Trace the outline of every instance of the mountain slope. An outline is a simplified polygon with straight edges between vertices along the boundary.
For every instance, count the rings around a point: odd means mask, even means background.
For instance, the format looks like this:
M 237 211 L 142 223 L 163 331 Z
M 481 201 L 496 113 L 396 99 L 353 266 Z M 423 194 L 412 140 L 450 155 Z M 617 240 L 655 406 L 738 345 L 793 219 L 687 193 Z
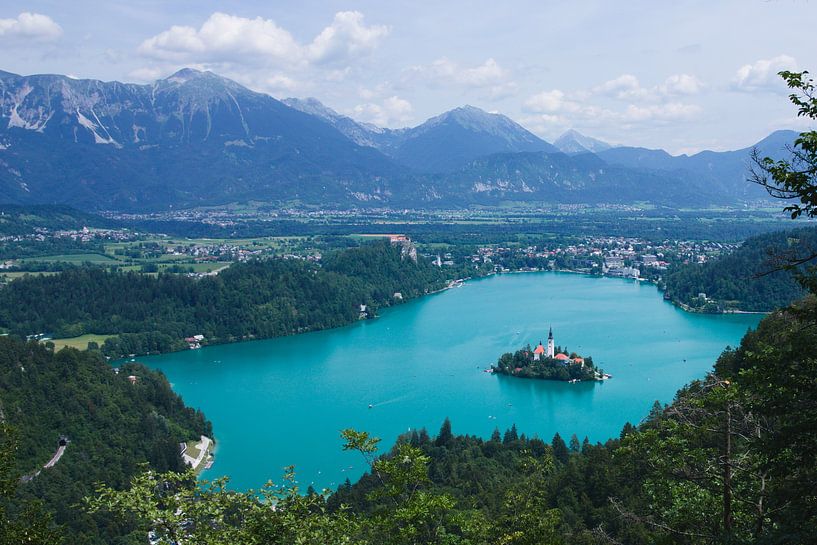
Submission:
M 323 120 L 330 124 L 347 137 L 358 145 L 372 147 L 380 149 L 387 145 L 393 138 L 393 134 L 397 132 L 392 130 L 378 127 L 372 124 L 359 122 L 347 116 L 342 115 L 326 106 L 316 99 L 311 97 L 305 99 L 291 98 L 283 99 L 283 103 L 290 107 Z
M 301 99 L 290 98 L 283 100 L 285 104 L 326 121 L 359 145 L 374 147 L 401 163 L 419 172 L 447 172 L 463 167 L 467 162 L 480 157 L 493 154 L 537 151 L 558 152 L 555 147 L 542 140 L 505 116 L 498 114 L 492 114 L 471 106 L 460 107 L 432 118 L 417 127 L 401 129 L 387 129 L 356 121 L 340 114 L 313 98 Z
M 180 470 L 185 467 L 179 454 L 179 443 L 212 434 L 211 426 L 200 413 L 186 407 L 162 374 L 135 363 L 121 364 L 118 374 L 98 352 L 82 352 L 66 348 L 55 354 L 38 342 L 25 343 L 12 337 L 0 337 L 0 385 L 3 420 L 17 431 L 19 442 L 13 463 L 19 475 L 30 475 L 40 470 L 39 475 L 17 486 L 17 499 L 37 498 L 43 502 L 72 538 L 65 543 L 100 544 L 118 542 L 119 537 L 133 530 L 131 524 L 118 524 L 105 515 L 90 515 L 81 508 L 83 497 L 92 494 L 100 482 L 119 488 L 126 485 L 132 476 L 143 471 L 145 462 L 157 470 Z M 48 469 L 41 468 L 54 454 L 62 435 L 69 441 L 62 456 L 54 466 Z M 131 375 L 137 377 L 134 384 L 127 378 Z M 145 540 L 143 534 L 131 538 Z
M 74 79 L 57 75 L 21 76 L 0 71 L 0 202 L 12 204 L 67 204 L 83 210 L 152 211 L 251 201 L 337 207 L 383 205 L 427 207 L 450 207 L 473 201 L 492 205 L 503 200 L 520 200 L 621 203 L 643 201 L 678 206 L 734 203 L 766 196 L 761 189 L 745 182 L 749 149 L 674 157 L 663 151 L 621 147 L 566 155 L 506 117 L 468 106 L 454 109 L 411 129 L 383 129 L 342 116 L 313 99 L 288 99 L 289 105 L 211 73 L 185 69 L 150 86 Z M 604 148 L 605 144 L 574 132 L 564 134 L 560 145 L 569 150 Z M 763 149 L 778 154 L 795 132 L 775 133 L 759 144 Z
M 372 196 L 389 192 L 387 180 L 403 170 L 374 149 L 358 146 L 324 121 L 291 108 L 267 95 L 256 93 L 212 73 L 185 69 L 150 86 L 72 79 L 62 76 L 18 76 L 5 73 L 0 78 L 0 106 L 4 123 L 0 123 L 0 188 L 8 201 L 22 203 L 67 203 L 86 208 L 152 209 L 251 199 L 355 200 L 354 194 Z
M 570 154 L 587 153 L 596 153 L 613 148 L 610 144 L 594 138 L 586 136 L 573 129 L 570 129 L 564 133 L 554 142 L 554 146 L 564 153 Z
M 504 200 L 521 200 L 556 203 L 630 203 L 644 201 L 670 206 L 680 202 L 696 205 L 725 201 L 724 197 L 681 177 L 668 173 L 658 173 L 608 164 L 592 153 L 571 156 L 561 153 L 532 153 L 498 154 L 476 159 L 459 171 L 445 175 L 449 187 L 463 197 L 481 203 L 498 202 Z
M 753 146 L 733 151 L 720 152 L 704 151 L 691 156 L 685 155 L 673 156 L 663 150 L 629 147 L 618 147 L 598 152 L 597 155 L 608 163 L 633 168 L 640 168 L 658 171 L 671 172 L 694 179 L 696 183 L 712 187 L 719 192 L 735 199 L 752 199 L 766 196 L 766 192 L 760 187 L 748 182 L 751 152 L 756 147 L 763 156 L 767 155 L 778 158 L 788 156 L 787 146 L 792 144 L 798 133 L 784 130 L 776 131 Z
M 776 270 L 781 264 L 783 258 L 801 257 L 811 255 L 817 247 L 817 228 L 810 228 L 774 232 L 749 238 L 734 252 L 703 264 L 689 263 L 669 272 L 665 278 L 666 291 L 674 301 L 696 309 L 708 311 L 735 310 L 767 312 L 787 306 L 807 293 L 791 271 Z M 706 294 L 705 298 L 698 297 L 702 293 Z
M 532 152 L 540 151 L 549 152 L 558 151 L 555 147 L 539 138 L 508 118 L 499 114 L 492 114 L 470 106 L 464 106 L 450 111 L 430 119 L 418 127 L 403 130 L 395 142 L 383 150 L 400 162 L 422 172 L 442 172 L 454 170 L 479 157 L 499 153 Z

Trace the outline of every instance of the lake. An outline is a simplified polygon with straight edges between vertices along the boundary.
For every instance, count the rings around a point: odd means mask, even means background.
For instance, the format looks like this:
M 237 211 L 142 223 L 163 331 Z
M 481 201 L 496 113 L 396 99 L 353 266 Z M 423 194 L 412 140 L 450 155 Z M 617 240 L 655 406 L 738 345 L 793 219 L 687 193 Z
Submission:
M 557 430 L 567 442 L 572 434 L 597 442 L 618 435 L 625 422 L 638 423 L 649 411 L 654 401 L 670 402 L 679 386 L 704 375 L 727 345 L 736 346 L 747 329 L 759 323 L 759 315 L 703 315 L 686 313 L 665 302 L 654 286 L 626 280 L 561 273 L 530 273 L 493 276 L 383 311 L 381 317 L 342 328 L 282 338 L 208 347 L 198 350 L 141 358 L 146 365 L 162 370 L 188 405 L 201 409 L 213 423 L 217 443 L 215 463 L 203 478 L 229 475 L 235 489 L 259 488 L 268 480 L 280 481 L 284 466 L 295 465 L 300 486 L 335 487 L 349 477 L 353 482 L 366 468 L 357 454 L 341 451 L 340 430 L 351 426 L 382 438 L 386 450 L 400 433 L 424 427 L 434 436 L 446 416 L 451 419 L 454 433 L 487 436 L 516 424 L 519 432 L 549 441 Z M 602 383 L 569 383 L 496 376 L 483 372 L 503 353 L 545 340 L 552 325 L 556 344 L 589 357 L 614 378 Z

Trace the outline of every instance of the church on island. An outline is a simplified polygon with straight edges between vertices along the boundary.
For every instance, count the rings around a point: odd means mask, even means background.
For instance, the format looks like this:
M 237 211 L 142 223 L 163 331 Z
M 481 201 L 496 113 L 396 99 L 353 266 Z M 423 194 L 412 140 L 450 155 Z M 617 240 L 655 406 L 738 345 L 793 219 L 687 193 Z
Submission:
M 547 351 L 544 347 L 541 341 L 534 351 L 534 360 L 539 361 L 543 355 L 548 358 L 555 358 L 555 347 L 552 326 L 549 330 L 547 349 Z
M 530 345 L 513 353 L 507 353 L 502 355 L 494 366 L 486 370 L 487 372 L 503 374 L 524 378 L 536 378 L 574 382 L 589 380 L 604 380 L 611 377 L 595 367 L 591 357 L 584 358 L 564 348 L 556 346 L 552 329 L 550 327 L 546 345 L 540 341 L 538 345 L 531 351 Z
M 555 344 L 552 329 L 551 327 L 548 334 L 547 347 L 540 341 L 538 345 L 533 352 L 533 361 L 539 361 L 544 358 L 558 361 L 564 363 L 572 363 L 579 364 L 583 367 L 585 366 L 584 359 L 578 356 L 571 357 L 563 353 L 555 353 Z

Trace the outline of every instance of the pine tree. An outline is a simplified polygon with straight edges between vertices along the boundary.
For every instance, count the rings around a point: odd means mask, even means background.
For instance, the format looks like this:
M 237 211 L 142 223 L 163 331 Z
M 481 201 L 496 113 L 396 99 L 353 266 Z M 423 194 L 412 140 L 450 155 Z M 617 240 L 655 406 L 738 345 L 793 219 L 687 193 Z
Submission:
M 450 419 L 446 417 L 441 427 L 437 437 L 434 443 L 437 447 L 447 445 L 453 438 Z
M 553 451 L 554 458 L 559 461 L 563 463 L 567 463 L 569 456 L 569 452 L 567 446 L 564 441 L 561 437 L 558 432 L 554 436 L 551 444 Z
M 518 440 L 518 431 L 514 423 L 511 428 L 506 431 L 503 438 L 503 442 L 505 445 Z

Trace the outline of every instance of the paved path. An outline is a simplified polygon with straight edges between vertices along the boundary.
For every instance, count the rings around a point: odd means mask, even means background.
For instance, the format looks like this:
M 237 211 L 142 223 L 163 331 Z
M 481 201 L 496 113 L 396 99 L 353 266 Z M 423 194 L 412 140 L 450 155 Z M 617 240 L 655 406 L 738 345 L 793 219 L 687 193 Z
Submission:
M 197 458 L 193 458 L 187 454 L 183 454 L 183 459 L 186 464 L 190 465 L 193 469 L 197 469 L 205 458 L 209 449 L 211 443 L 211 439 L 202 435 L 199 442 L 196 444 L 196 448 L 200 450 Z
M 59 462 L 65 451 L 67 445 L 60 445 L 55 453 L 52 457 L 43 467 L 43 468 L 30 475 L 25 475 L 20 478 L 20 480 L 23 484 L 29 482 L 35 478 L 40 474 L 43 469 L 49 469 L 53 467 Z
M 56 452 L 49 462 L 44 465 L 44 469 L 48 469 L 54 466 L 60 459 L 64 453 L 67 445 L 60 445 Z

